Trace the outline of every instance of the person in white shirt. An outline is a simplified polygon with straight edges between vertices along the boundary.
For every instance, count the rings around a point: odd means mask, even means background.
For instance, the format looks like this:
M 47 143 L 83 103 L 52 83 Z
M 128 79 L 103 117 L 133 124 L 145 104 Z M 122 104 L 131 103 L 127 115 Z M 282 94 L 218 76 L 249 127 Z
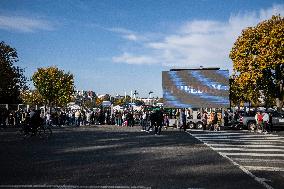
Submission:
M 51 114 L 48 112 L 47 111 L 46 118 L 46 125 L 50 126 L 51 124 Z
M 263 115 L 263 132 L 267 133 L 269 124 L 269 114 L 266 112 L 264 112 Z

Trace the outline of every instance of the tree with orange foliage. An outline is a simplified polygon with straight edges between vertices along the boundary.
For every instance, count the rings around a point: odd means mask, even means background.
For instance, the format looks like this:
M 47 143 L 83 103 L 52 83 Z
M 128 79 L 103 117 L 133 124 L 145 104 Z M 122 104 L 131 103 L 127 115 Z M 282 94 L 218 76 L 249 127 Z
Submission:
M 230 57 L 233 62 L 234 76 L 234 82 L 238 88 L 239 92 L 244 93 L 247 100 L 256 104 L 258 103 L 258 99 L 262 96 L 267 104 L 273 103 L 273 99 L 275 99 L 278 109 L 283 108 L 284 93 L 283 89 L 284 77 L 284 18 L 279 15 L 277 16 L 272 16 L 272 18 L 259 23 L 258 26 L 246 28 L 238 38 L 233 47 L 230 53 Z

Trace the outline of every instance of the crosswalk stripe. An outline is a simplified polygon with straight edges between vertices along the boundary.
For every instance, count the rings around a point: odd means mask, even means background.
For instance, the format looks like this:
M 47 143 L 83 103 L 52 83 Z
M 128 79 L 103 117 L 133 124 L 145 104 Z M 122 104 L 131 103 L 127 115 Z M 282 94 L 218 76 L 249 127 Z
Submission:
M 254 171 L 279 171 L 283 172 L 284 170 L 283 168 L 273 167 L 269 167 L 255 166 L 244 166 L 247 170 Z
M 220 155 L 227 159 L 233 164 L 238 167 L 245 173 L 262 185 L 267 189 L 273 189 L 273 187 L 266 183 L 264 179 L 258 177 L 253 174 L 247 169 L 246 168 L 235 161 L 233 160 L 234 158 L 227 156 L 230 154 L 228 153 L 224 153 L 219 151 L 217 151 Z M 218 143 L 220 139 L 218 139 L 215 141 L 211 141 L 211 143 L 209 143 L 210 141 L 208 138 L 207 143 L 204 139 L 197 137 L 199 136 L 192 134 L 194 133 L 188 133 L 194 137 L 196 137 L 199 141 L 204 143 L 207 146 L 214 150 L 212 146 L 213 146 L 212 143 Z M 226 142 L 226 143 L 230 142 L 231 143 L 240 142 L 243 144 L 241 145 L 247 144 L 251 145 L 253 142 L 255 145 L 259 145 L 260 143 L 261 142 L 256 143 L 254 140 L 254 142 L 250 141 L 238 141 L 224 140 L 220 142 Z M 263 143 L 266 144 L 271 142 L 265 142 L 263 139 L 262 141 Z M 217 133 L 212 136 L 213 138 L 215 135 L 219 135 L 219 133 Z M 243 154 L 253 154 L 251 153 L 241 153 Z M 230 153 L 231 154 L 241 154 L 239 153 Z M 281 158 L 282 158 L 284 154 L 281 154 Z M 272 142 L 276 142 L 278 141 L 274 141 Z M 221 144 L 219 145 L 223 145 L 225 144 Z M 211 133 L 210 133 L 211 135 L 213 134 Z M 222 134 L 224 134 L 223 132 Z M 234 135 L 233 133 L 232 135 Z M 266 155 L 267 157 L 267 154 Z
M 217 139 L 208 138 L 204 139 L 200 139 L 203 141 L 233 141 L 248 142 L 279 142 L 283 143 L 284 141 L 275 139 L 261 139 L 263 140 L 255 139 L 240 139 L 242 138 L 238 139 Z
M 263 152 L 284 152 L 284 149 L 255 149 L 239 148 L 213 148 L 215 147 L 211 148 L 217 151 L 248 151 Z
M 284 146 L 271 145 L 267 144 L 246 144 L 248 145 L 240 144 L 227 144 L 211 143 L 207 143 L 211 146 L 214 147 L 236 147 L 251 148 L 268 148 L 272 149 L 273 148 L 284 149 Z
M 233 145 L 272 145 L 277 146 L 281 145 L 282 146 L 281 149 L 283 146 L 282 142 L 281 144 L 276 142 L 255 142 L 239 141 L 230 141 L 230 144 Z M 203 141 L 201 142 L 205 143 L 210 146 L 215 146 L 217 144 L 223 145 L 224 144 L 228 144 L 228 141 Z
M 268 154 L 252 153 L 234 153 L 224 152 L 220 152 L 220 154 L 223 154 L 227 156 L 245 156 L 260 157 L 284 157 L 284 154 Z
M 272 159 L 274 160 L 270 159 L 262 159 L 264 158 L 258 159 L 256 158 L 252 159 L 246 158 L 234 158 L 232 159 L 239 162 L 250 163 L 264 163 L 262 162 L 271 163 L 280 163 L 284 164 L 284 160 L 282 159 Z
M 211 132 L 203 133 L 189 133 L 194 137 L 218 153 L 225 158 L 229 160 L 247 174 L 249 175 L 268 189 L 274 189 L 268 184 L 262 179 L 264 178 L 259 178 L 249 171 L 253 171 L 284 172 L 284 144 L 284 137 L 279 136 L 274 134 L 254 133 L 242 132 L 228 132 L 219 132 L 209 133 Z
M 223 135 L 227 136 L 234 135 L 241 135 L 245 133 L 220 133 L 216 132 L 218 133 L 214 133 L 202 134 L 197 134 L 191 133 L 191 135 L 196 136 L 205 136 L 203 135 L 209 136 L 213 136 L 217 135 L 218 136 Z
M 211 137 L 205 136 L 199 137 L 199 136 L 195 138 L 204 139 L 210 138 L 219 139 L 284 139 L 284 137 L 268 136 L 255 136 L 249 135 L 246 135 L 242 136 L 217 136 Z

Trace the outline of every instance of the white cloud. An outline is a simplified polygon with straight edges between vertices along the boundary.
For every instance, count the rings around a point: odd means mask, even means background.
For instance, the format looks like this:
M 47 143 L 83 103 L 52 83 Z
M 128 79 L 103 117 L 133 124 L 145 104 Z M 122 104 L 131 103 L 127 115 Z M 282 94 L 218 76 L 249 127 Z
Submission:
M 106 30 L 116 33 L 120 34 L 123 38 L 128 40 L 131 41 L 145 41 L 147 38 L 145 36 L 139 35 L 135 32 L 124 28 L 116 27 L 118 28 L 107 28 Z
M 36 30 L 52 30 L 53 28 L 53 26 L 48 22 L 44 20 L 31 18 L 19 16 L 8 16 L 0 15 L 0 28 L 7 30 L 13 30 L 23 32 L 32 32 Z
M 223 30 L 224 25 L 222 22 L 207 20 L 196 20 L 194 21 L 185 23 L 181 28 L 180 31 L 182 33 L 190 34 L 195 33 L 204 33 L 219 32 Z
M 127 53 L 124 53 L 123 55 L 116 57 L 114 57 L 112 58 L 113 62 L 123 62 L 129 64 L 138 64 L 136 65 L 143 64 L 152 64 L 157 63 L 155 59 L 151 57 L 143 56 L 135 56 L 131 54 Z
M 195 20 L 184 23 L 177 30 L 177 32 L 166 36 L 162 39 L 158 40 L 146 41 L 140 46 L 142 53 L 130 53 L 131 49 L 120 56 L 113 58 L 113 61 L 118 62 L 132 64 L 148 64 L 159 63 L 165 66 L 174 67 L 198 67 L 202 66 L 207 67 L 219 67 L 223 69 L 227 69 L 232 70 L 232 64 L 229 58 L 229 53 L 238 36 L 240 35 L 242 30 L 250 26 L 254 26 L 261 21 L 271 18 L 271 16 L 277 14 L 284 15 L 284 5 L 275 5 L 268 9 L 263 9 L 256 12 L 248 12 L 231 15 L 227 21 L 223 22 L 212 20 Z M 134 41 L 136 37 L 132 36 Z
M 108 31 L 119 33 L 126 34 L 130 34 L 135 32 L 132 31 L 124 28 L 116 27 L 114 28 L 107 28 Z
M 125 38 L 131 41 L 137 41 L 138 39 L 138 37 L 134 34 L 131 34 L 123 36 Z

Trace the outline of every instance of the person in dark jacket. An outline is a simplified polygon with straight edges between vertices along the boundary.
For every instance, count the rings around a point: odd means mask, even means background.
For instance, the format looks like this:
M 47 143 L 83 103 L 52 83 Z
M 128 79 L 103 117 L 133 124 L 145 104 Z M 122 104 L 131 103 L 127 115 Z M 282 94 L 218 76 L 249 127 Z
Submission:
M 147 132 L 151 131 L 149 130 L 152 129 L 155 127 L 156 123 L 156 112 L 152 111 L 150 115 L 150 125 L 146 131 Z
M 43 120 L 42 119 L 40 116 L 40 110 L 32 110 L 30 114 L 30 128 L 31 128 L 33 133 L 36 134 L 36 132 L 37 128 L 41 126 Z
M 187 128 L 186 121 L 186 117 L 185 110 L 182 110 L 181 114 L 182 126 L 184 130 L 185 132 Z
M 155 123 L 156 121 L 155 128 L 155 134 L 158 135 L 162 132 L 161 131 L 163 124 L 163 111 L 161 110 L 157 110 L 155 114 L 156 114 L 155 117 Z

